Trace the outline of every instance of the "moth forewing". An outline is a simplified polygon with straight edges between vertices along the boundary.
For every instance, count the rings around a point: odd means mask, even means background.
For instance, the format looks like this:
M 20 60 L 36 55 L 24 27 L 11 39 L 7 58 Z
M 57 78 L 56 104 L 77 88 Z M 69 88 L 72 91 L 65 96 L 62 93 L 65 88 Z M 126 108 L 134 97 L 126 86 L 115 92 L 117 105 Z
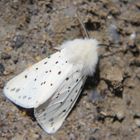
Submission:
M 98 59 L 98 55 L 97 51 L 98 47 L 98 41 L 94 39 L 74 39 L 76 40 L 64 42 L 61 46 L 62 50 L 55 53 L 49 58 L 46 58 L 27 69 L 25 71 L 18 75 L 7 83 L 4 89 L 4 93 L 6 97 L 16 104 L 22 107 L 29 108 L 35 108 L 35 116 L 37 120 L 41 126 L 45 131 L 49 133 L 53 133 L 57 131 L 60 127 L 70 111 L 74 105 L 81 91 L 87 76 L 92 75 L 95 70 Z
M 41 127 L 48 133 L 54 133 L 60 128 L 63 123 L 63 122 L 71 110 L 79 96 L 81 92 L 82 88 L 82 86 L 84 85 L 86 78 L 86 77 L 81 75 L 81 73 L 77 72 L 75 72 L 69 76 L 69 81 L 65 80 L 62 85 L 57 91 L 54 96 L 50 99 L 49 103 L 47 102 L 35 109 L 35 114 L 36 118 L 38 121 Z M 62 97 L 63 95 L 63 99 Z
M 67 64 L 67 60 L 62 57 L 60 52 L 58 52 L 54 54 L 49 58 L 46 58 L 30 67 L 31 68 L 28 68 L 20 74 L 15 77 L 9 81 L 6 85 L 4 89 L 4 93 L 6 97 L 16 104 L 22 107 L 28 108 L 32 108 L 37 107 L 41 104 L 42 104 L 51 97 L 57 88 L 62 82 L 69 71 L 71 71 L 72 66 L 71 64 Z

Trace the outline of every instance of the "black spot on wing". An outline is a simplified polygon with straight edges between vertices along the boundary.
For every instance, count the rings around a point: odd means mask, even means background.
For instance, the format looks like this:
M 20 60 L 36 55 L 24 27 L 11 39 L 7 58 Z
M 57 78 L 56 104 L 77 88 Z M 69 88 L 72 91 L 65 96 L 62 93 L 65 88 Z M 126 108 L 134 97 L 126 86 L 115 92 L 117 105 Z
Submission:
M 45 113 L 43 114 L 44 118 L 47 114 Z
M 27 78 L 27 75 L 25 75 L 25 78 Z
M 42 111 L 40 112 L 44 112 L 45 110 L 45 108 L 44 108 L 40 110 Z
M 50 122 L 54 121 L 54 118 L 50 118 L 52 119 L 49 119 L 49 123 Z
M 41 81 L 41 85 L 46 84 L 46 81 L 42 82 Z
M 52 120 L 50 123 L 51 127 L 53 127 L 54 123 Z
M 69 79 L 69 77 L 67 77 L 66 80 L 67 82 Z
M 46 64 L 47 64 L 47 60 L 46 62 L 43 63 Z
M 17 88 L 15 92 L 19 92 L 20 90 L 20 88 L 18 88 L 18 90 Z
M 23 100 L 24 99 L 28 96 L 23 96 Z
M 56 61 L 55 64 L 58 64 L 58 61 Z
M 9 91 L 15 91 L 16 88 L 13 88 Z
M 35 69 L 38 70 L 38 67 Z
M 61 71 L 59 71 L 58 74 L 59 76 L 61 73 Z
M 28 96 L 28 100 L 31 100 L 33 98 L 29 97 Z

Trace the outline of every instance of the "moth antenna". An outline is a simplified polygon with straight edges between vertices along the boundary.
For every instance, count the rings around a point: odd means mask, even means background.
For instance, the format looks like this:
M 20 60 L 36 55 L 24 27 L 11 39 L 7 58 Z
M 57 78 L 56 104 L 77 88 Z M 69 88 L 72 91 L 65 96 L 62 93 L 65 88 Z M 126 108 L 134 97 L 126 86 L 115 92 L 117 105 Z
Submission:
M 77 19 L 78 19 L 81 26 L 84 31 L 86 38 L 89 38 L 89 35 L 82 21 L 78 12 L 77 10 L 76 13 Z
M 89 38 L 89 35 L 82 21 L 78 12 L 78 9 L 76 12 L 76 15 L 82 28 L 84 31 L 86 38 Z M 102 58 L 114 55 L 114 54 L 119 53 L 124 51 L 125 50 L 122 49 L 118 50 L 114 52 L 104 54 L 100 55 L 100 58 Z M 97 45 L 102 46 L 107 46 L 108 48 L 109 44 L 106 44 L 102 43 Z

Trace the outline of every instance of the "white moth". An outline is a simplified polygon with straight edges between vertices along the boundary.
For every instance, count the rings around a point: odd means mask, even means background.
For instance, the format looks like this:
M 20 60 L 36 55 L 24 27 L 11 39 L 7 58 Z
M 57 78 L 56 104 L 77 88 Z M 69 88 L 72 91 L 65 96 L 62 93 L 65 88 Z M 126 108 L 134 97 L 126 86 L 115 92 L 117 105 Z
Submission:
M 82 87 L 88 75 L 92 75 L 94 73 L 95 69 L 98 59 L 98 54 L 97 52 L 98 44 L 97 40 L 93 39 L 74 39 L 76 40 L 66 42 L 61 45 L 61 50 L 51 55 L 50 58 L 46 58 L 30 67 L 25 70 L 25 71 L 18 75 L 8 82 L 4 88 L 4 93 L 7 98 L 16 104 L 22 107 L 27 108 L 34 108 L 34 114 L 38 122 L 43 129 L 48 133 L 55 133 L 61 126 L 63 122 L 74 105 L 82 89 Z

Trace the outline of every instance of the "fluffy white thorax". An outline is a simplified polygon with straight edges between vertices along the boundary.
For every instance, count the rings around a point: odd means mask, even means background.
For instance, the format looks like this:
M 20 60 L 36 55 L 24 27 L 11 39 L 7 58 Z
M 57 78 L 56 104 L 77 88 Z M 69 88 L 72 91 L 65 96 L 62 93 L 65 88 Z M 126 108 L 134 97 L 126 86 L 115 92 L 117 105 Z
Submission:
M 72 41 L 68 41 L 61 45 L 62 50 L 63 49 L 65 57 L 67 58 L 69 62 L 75 65 L 81 65 L 82 67 L 82 69 L 85 75 L 92 75 L 94 73 L 96 65 L 98 61 L 98 55 L 97 51 L 98 45 L 98 41 L 94 39 L 76 39 Z

